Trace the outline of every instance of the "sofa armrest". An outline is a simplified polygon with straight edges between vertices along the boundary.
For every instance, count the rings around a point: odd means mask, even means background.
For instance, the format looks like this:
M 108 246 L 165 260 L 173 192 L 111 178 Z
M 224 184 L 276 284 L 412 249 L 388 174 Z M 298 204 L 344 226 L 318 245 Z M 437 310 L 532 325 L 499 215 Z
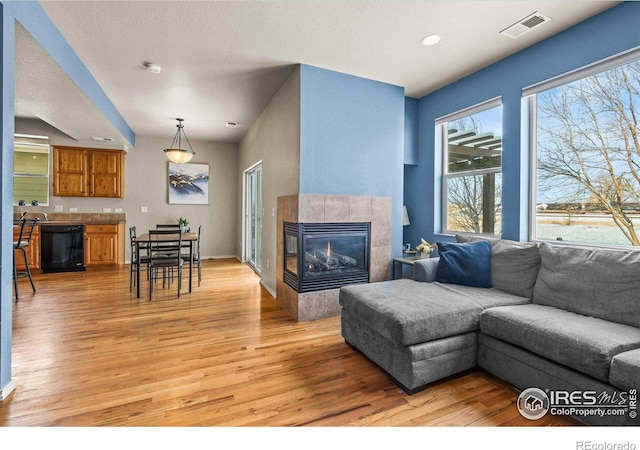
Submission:
M 433 258 L 428 258 L 416 260 L 414 264 L 414 272 L 413 277 L 415 281 L 428 282 L 434 282 L 436 275 L 436 270 L 438 265 L 439 257 Z

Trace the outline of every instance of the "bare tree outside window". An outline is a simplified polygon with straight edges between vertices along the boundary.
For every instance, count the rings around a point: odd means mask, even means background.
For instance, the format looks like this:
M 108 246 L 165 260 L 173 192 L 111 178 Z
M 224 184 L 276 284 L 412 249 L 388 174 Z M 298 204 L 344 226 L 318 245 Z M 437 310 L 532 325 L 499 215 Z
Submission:
M 475 233 L 492 234 L 500 234 L 500 219 L 502 190 L 501 173 L 491 174 L 470 176 L 450 177 L 448 181 L 449 228 L 453 230 Z
M 637 228 L 640 222 L 640 133 L 638 122 L 640 115 L 640 61 L 635 61 L 537 94 L 537 228 L 542 228 L 550 223 L 552 215 L 567 212 L 573 214 L 571 222 L 573 230 L 558 227 L 555 234 L 567 234 L 579 242 L 640 245 Z M 537 232 L 538 237 L 544 238 L 544 232 Z

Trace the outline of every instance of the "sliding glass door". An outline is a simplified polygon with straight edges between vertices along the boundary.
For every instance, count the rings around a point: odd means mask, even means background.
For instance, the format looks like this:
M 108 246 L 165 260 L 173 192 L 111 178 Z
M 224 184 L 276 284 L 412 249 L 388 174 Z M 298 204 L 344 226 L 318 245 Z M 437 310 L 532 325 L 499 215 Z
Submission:
M 245 235 L 245 257 L 248 264 L 259 274 L 261 270 L 261 245 L 262 223 L 262 164 L 258 163 L 245 172 L 245 177 L 246 183 L 245 190 L 246 194 L 245 205 L 245 222 L 246 226 Z

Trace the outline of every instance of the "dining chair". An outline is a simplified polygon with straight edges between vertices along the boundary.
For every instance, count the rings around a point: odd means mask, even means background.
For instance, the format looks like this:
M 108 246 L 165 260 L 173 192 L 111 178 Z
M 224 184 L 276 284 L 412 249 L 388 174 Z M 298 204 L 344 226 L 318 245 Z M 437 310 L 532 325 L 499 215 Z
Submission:
M 147 255 L 149 259 L 148 265 L 149 281 L 149 300 L 152 300 L 153 286 L 161 269 L 163 280 L 163 287 L 167 286 L 170 287 L 173 280 L 174 269 L 177 269 L 177 291 L 178 297 L 180 297 L 182 282 L 182 269 L 184 264 L 184 260 L 181 256 L 180 251 L 182 244 L 182 234 L 178 231 L 168 229 L 166 230 L 149 230 L 149 242 Z
M 200 286 L 202 278 L 201 264 L 200 245 L 201 229 L 201 225 L 199 225 L 197 233 L 197 240 L 195 241 L 193 253 L 192 257 L 194 266 L 197 266 L 198 274 L 198 286 Z M 189 251 L 184 252 L 184 248 L 189 248 L 189 245 L 184 245 L 183 248 L 182 257 L 185 261 L 189 262 Z
M 132 226 L 129 228 L 131 251 L 130 280 L 130 292 L 132 292 L 133 288 L 136 284 L 136 275 L 135 277 L 136 270 L 146 269 L 149 263 L 149 261 L 146 250 L 147 250 L 147 244 L 141 242 L 139 245 L 140 253 L 136 252 L 136 247 L 135 240 L 137 237 L 136 226 Z M 147 269 L 147 278 L 149 277 L 149 273 Z M 141 267 L 138 269 L 138 264 Z
M 180 230 L 180 225 L 176 223 L 177 224 L 156 224 L 156 229 L 159 230 L 163 230 L 172 229 L 170 230 L 176 229 Z
M 20 227 L 17 240 L 13 242 L 13 278 L 16 301 L 19 301 L 18 279 L 28 276 L 34 293 L 37 291 L 33 280 L 28 257 L 27 250 L 30 245 L 33 233 L 39 220 L 38 218 L 32 219 L 23 218 L 13 224 Z M 22 252 L 26 268 L 24 272 L 17 270 L 16 251 Z
M 201 264 L 200 244 L 201 230 L 201 225 L 199 225 L 198 228 L 197 236 L 196 247 L 193 258 L 194 264 L 198 265 L 197 266 L 198 272 L 198 286 L 200 286 L 202 277 Z
M 156 230 L 170 230 L 173 232 L 180 232 L 180 225 L 176 223 L 174 224 L 156 224 Z M 168 249 L 167 252 L 169 252 L 170 253 Z
M 198 227 L 197 240 L 192 246 L 192 242 L 183 242 L 182 245 L 181 256 L 183 260 L 189 263 L 190 259 L 189 251 L 193 250 L 192 259 L 194 264 L 198 270 L 198 286 L 201 285 L 202 276 L 200 252 L 200 245 L 201 226 Z M 180 231 L 181 227 L 179 224 L 156 224 L 156 230 L 175 230 Z

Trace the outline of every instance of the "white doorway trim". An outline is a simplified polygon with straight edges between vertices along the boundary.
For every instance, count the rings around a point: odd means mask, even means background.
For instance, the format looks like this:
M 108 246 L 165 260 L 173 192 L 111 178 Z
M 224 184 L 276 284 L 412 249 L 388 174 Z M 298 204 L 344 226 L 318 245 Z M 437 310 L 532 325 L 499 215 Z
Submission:
M 255 271 L 259 274 L 261 273 L 261 258 L 262 224 L 263 213 L 262 200 L 262 159 L 243 171 L 243 195 L 242 218 L 242 262 L 246 263 Z

